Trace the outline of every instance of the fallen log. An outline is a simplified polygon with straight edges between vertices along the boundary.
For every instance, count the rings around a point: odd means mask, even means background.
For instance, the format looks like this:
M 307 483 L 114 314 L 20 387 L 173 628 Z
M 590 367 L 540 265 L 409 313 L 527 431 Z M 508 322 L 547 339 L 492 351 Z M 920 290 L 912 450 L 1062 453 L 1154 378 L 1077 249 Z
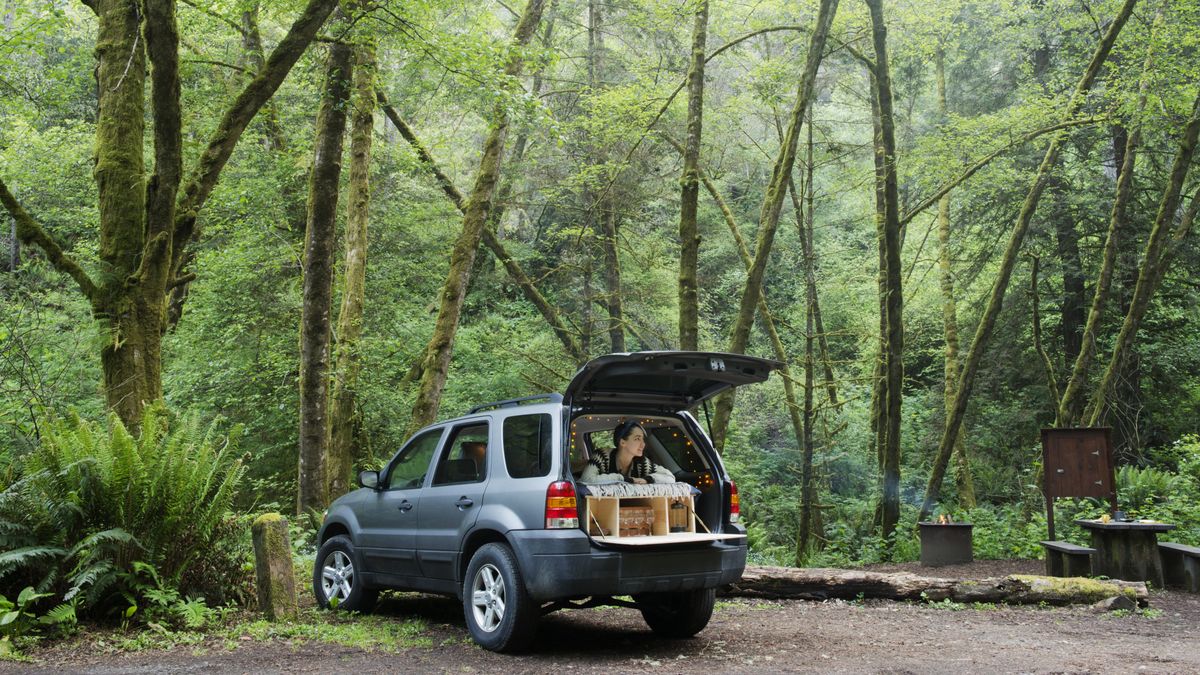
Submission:
M 748 566 L 740 580 L 723 589 L 721 595 L 730 596 L 821 600 L 830 599 L 876 599 L 975 602 L 1014 604 L 1044 604 L 1054 605 L 1091 604 L 1116 596 L 1127 596 L 1143 607 L 1148 606 L 1148 590 L 1145 583 L 1072 577 L 1065 578 L 1028 575 L 1013 575 L 1000 578 L 970 579 L 952 579 L 925 577 L 909 573 L 884 573 L 854 570 Z

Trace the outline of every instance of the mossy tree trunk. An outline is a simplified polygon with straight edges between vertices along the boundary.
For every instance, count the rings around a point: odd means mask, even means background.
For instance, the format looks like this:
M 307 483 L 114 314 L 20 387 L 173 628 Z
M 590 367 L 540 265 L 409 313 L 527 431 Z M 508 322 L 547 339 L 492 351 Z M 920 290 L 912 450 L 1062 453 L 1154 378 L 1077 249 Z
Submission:
M 679 281 L 679 318 L 680 350 L 698 350 L 698 262 L 700 242 L 697 220 L 699 181 L 698 177 L 702 128 L 705 53 L 708 15 L 708 0 L 698 0 L 694 20 L 691 59 L 688 75 L 688 92 L 687 125 L 681 182 L 681 203 L 679 233 L 681 247 Z
M 453 247 L 446 281 L 442 288 L 438 316 L 422 362 L 422 375 L 419 389 L 413 408 L 409 431 L 415 431 L 435 420 L 447 377 L 459 320 L 476 252 L 486 225 L 503 158 L 504 143 L 509 124 L 508 113 L 502 102 L 496 104 L 489 130 L 484 143 L 474 185 L 464 213 L 462 229 Z M 518 50 L 529 43 L 541 18 L 544 0 L 529 0 L 514 31 L 513 44 Z M 505 73 L 511 80 L 520 75 L 524 62 L 515 49 L 509 55 Z
M 955 284 L 951 250 L 951 199 L 948 193 L 938 201 L 937 221 L 939 284 L 942 297 L 942 313 L 945 342 L 944 353 L 944 407 L 946 414 L 950 414 L 959 376 L 959 344 Z M 965 508 L 975 507 L 975 495 L 968 457 L 966 453 L 965 432 L 961 428 L 956 438 L 953 453 L 956 460 L 956 480 L 959 502 Z M 935 54 L 935 71 L 939 112 L 944 120 L 949 116 L 947 99 L 944 60 L 944 51 L 940 46 Z
M 178 35 L 173 1 L 97 0 L 90 5 L 97 15 L 96 72 L 98 103 L 94 176 L 98 187 L 100 263 L 94 274 L 88 274 L 44 229 L 0 179 L 0 200 L 15 220 L 20 241 L 41 248 L 55 268 L 71 277 L 89 303 L 97 324 L 106 402 L 130 430 L 139 428 L 143 406 L 161 399 L 161 337 L 167 326 L 166 295 L 192 278 L 182 268 L 186 246 L 195 234 L 197 218 L 247 124 L 272 95 L 335 6 L 337 0 L 311 0 L 257 77 L 243 89 L 221 120 L 196 166 L 184 181 L 182 172 L 180 91 L 178 75 Z M 151 104 L 148 117 L 153 120 L 153 173 L 148 176 L 143 162 L 147 116 L 144 89 L 150 79 Z
M 786 406 L 797 440 L 802 443 L 806 435 L 806 429 L 801 406 L 797 399 L 794 379 L 788 364 L 790 360 L 778 331 L 765 293 L 759 293 L 758 312 L 765 326 L 777 359 L 784 364 L 780 372 L 783 382 Z M 699 164 L 697 170 L 697 178 L 701 181 L 721 212 L 732 235 L 740 258 L 748 272 L 753 266 L 753 260 L 732 210 Z M 796 560 L 802 560 L 808 548 L 808 540 L 803 535 L 797 540 Z M 663 137 L 682 155 L 685 151 L 684 146 L 668 136 Z M 804 214 L 797 212 L 796 217 L 802 220 Z M 802 514 L 801 521 L 805 519 Z
M 1061 399 L 1053 362 L 1043 345 L 1040 312 L 1040 298 L 1038 281 L 1040 261 L 1037 256 L 1032 256 L 1031 265 L 1031 281 L 1030 288 L 1033 340 L 1035 349 L 1042 361 L 1043 367 L 1046 374 L 1048 391 L 1052 401 Z
M 886 384 L 883 407 L 884 427 L 882 504 L 881 515 L 882 535 L 886 538 L 893 534 L 900 516 L 900 433 L 903 367 L 902 289 L 900 251 L 901 245 L 900 209 L 896 168 L 895 126 L 892 105 L 892 93 L 886 41 L 887 33 L 882 10 L 882 0 L 866 0 L 871 16 L 875 64 L 874 77 L 879 115 L 879 134 L 876 140 L 876 154 L 880 156 L 883 173 L 880 180 L 883 190 L 883 211 L 876 214 L 877 228 L 883 232 L 880 244 L 885 265 L 886 338 L 884 342 L 884 369 Z
M 877 466 L 877 480 L 880 496 L 883 492 L 884 454 L 886 443 L 886 412 L 887 388 L 885 343 L 887 328 L 887 278 L 886 274 L 887 264 L 884 245 L 877 245 L 878 271 L 876 282 L 878 307 L 878 330 L 872 376 L 872 391 L 870 403 L 870 439 Z M 885 195 L 882 179 L 885 174 L 882 154 L 873 150 L 875 214 L 883 214 L 885 209 Z M 882 132 L 878 101 L 878 89 L 874 81 L 874 63 L 868 63 L 868 86 L 872 112 L 873 139 L 882 138 Z M 876 217 L 875 221 L 877 242 L 884 242 L 885 236 L 883 231 L 884 219 Z M 882 502 L 878 502 L 873 523 L 877 526 L 882 525 Z
M 1093 297 L 1072 371 L 1056 409 L 1056 426 L 1077 426 L 1084 401 L 1084 390 L 1087 384 L 1088 371 L 1095 351 L 1100 323 L 1111 286 L 1126 209 L 1132 190 L 1136 151 L 1141 132 L 1136 130 L 1128 136 L 1123 156 L 1101 264 L 1095 284 Z
M 262 72 L 267 64 L 258 23 L 259 4 L 255 3 L 243 10 L 239 27 L 242 34 L 243 59 L 247 67 L 248 81 L 256 74 Z M 266 140 L 268 149 L 277 152 L 285 152 L 287 145 L 285 136 L 279 121 L 278 111 L 272 100 L 267 100 L 262 109 L 266 130 Z
M 340 41 L 331 43 L 327 57 L 324 89 L 317 119 L 313 161 L 309 179 L 307 218 L 303 265 L 303 301 L 300 334 L 299 399 L 300 406 L 297 512 L 302 514 L 310 510 L 323 508 L 328 502 L 328 454 L 330 438 L 329 410 L 330 354 L 335 232 L 344 140 L 353 63 L 351 45 Z
M 812 102 L 817 70 L 823 57 L 825 45 L 839 0 L 821 0 L 809 44 L 804 70 L 799 80 L 796 98 L 760 212 L 758 236 L 752 266 L 748 272 L 737 315 L 731 333 L 729 353 L 744 353 L 749 342 L 749 338 L 765 272 L 792 170 L 804 114 Z M 712 426 L 713 440 L 719 450 L 723 447 L 733 406 L 735 389 L 718 398 Z
M 581 365 L 586 359 L 583 350 L 561 318 L 559 313 L 537 288 L 516 259 L 511 256 L 490 226 L 483 230 L 483 242 L 505 267 L 511 279 L 518 284 L 526 298 L 537 308 L 560 341 L 568 355 Z M 387 101 L 382 93 L 376 92 L 387 117 L 413 148 L 419 159 L 432 174 L 444 193 L 460 212 L 465 212 L 466 199 L 418 138 L 413 130 Z
M 344 277 L 341 306 L 338 314 L 336 355 L 330 416 L 330 431 L 328 493 L 330 500 L 350 490 L 355 452 L 355 432 L 359 428 L 357 410 L 357 386 L 361 365 L 359 349 L 364 313 L 365 283 L 368 252 L 367 239 L 371 193 L 370 170 L 374 124 L 376 63 L 374 37 L 362 34 L 354 48 L 354 66 L 351 117 L 350 177 L 346 216 Z
M 606 144 L 590 136 L 586 139 L 588 159 L 602 184 L 587 186 L 583 192 L 585 216 L 590 223 L 590 229 L 600 246 L 603 269 L 604 292 L 601 304 L 607 316 L 610 352 L 624 352 L 626 348 L 620 259 L 618 246 L 620 221 L 613 192 L 613 180 L 609 180 L 609 153 Z M 605 45 L 604 9 L 602 0 L 588 0 L 588 43 L 587 58 L 589 95 L 597 98 L 607 87 L 607 66 Z
M 1148 309 L 1153 295 L 1165 274 L 1170 257 L 1168 246 L 1172 239 L 1182 239 L 1191 223 L 1191 219 L 1185 216 L 1176 228 L 1172 227 L 1200 131 L 1200 94 L 1194 101 L 1191 116 L 1183 131 L 1170 176 L 1162 194 L 1157 215 L 1143 253 L 1137 281 L 1129 309 L 1125 316 L 1107 367 L 1101 380 L 1093 392 L 1082 418 L 1088 427 L 1098 424 L 1106 404 L 1106 399 L 1134 343 L 1138 328 Z M 1172 236 L 1173 228 L 1176 236 Z
M 952 410 L 948 414 L 921 512 L 929 513 L 939 498 L 942 479 L 956 438 L 964 418 L 974 381 L 1003 303 L 1004 297 L 1025 236 L 1051 172 L 1057 164 L 1066 136 L 1064 129 L 1053 136 L 1014 225 L 985 309 L 964 363 Z M 1085 95 L 1094 82 L 1121 30 L 1131 14 L 1137 0 L 1126 0 L 1110 24 L 1074 90 L 1064 112 L 1064 120 L 1072 120 L 1084 104 Z
M 626 351 L 625 334 L 625 323 L 623 313 L 621 267 L 618 249 L 619 235 L 619 219 L 612 197 L 608 196 L 601 200 L 603 207 L 597 210 L 601 227 L 599 232 L 604 258 L 605 304 L 608 315 L 608 324 L 609 342 L 612 352 L 617 353 Z
M 139 256 L 148 264 L 155 262 L 153 257 L 144 257 L 146 218 L 146 179 L 143 161 L 145 103 L 144 84 L 147 74 L 146 53 L 139 34 L 139 7 L 132 0 L 99 0 L 96 5 L 99 23 L 96 50 L 98 107 L 94 174 L 99 194 L 100 243 L 97 293 L 90 299 L 101 330 L 101 357 L 107 403 L 130 428 L 136 428 L 143 405 L 161 398 L 159 311 L 149 288 L 138 282 L 126 285 L 126 280 L 135 280 Z
M 1123 147 L 1113 148 L 1119 160 L 1119 171 L 1101 264 L 1096 279 L 1092 300 L 1082 334 L 1080 347 L 1074 361 L 1070 377 L 1065 385 L 1056 409 L 1056 426 L 1077 426 L 1082 412 L 1089 370 L 1094 357 L 1100 324 L 1109 295 L 1120 249 L 1122 231 L 1126 229 L 1126 214 L 1133 190 L 1137 153 L 1142 137 L 1141 124 L 1136 124 L 1131 132 L 1116 135 L 1125 139 Z M 1148 97 L 1149 77 L 1154 65 L 1153 45 L 1147 51 L 1139 84 L 1139 111 L 1145 107 Z M 1152 34 L 1162 21 L 1164 12 L 1160 9 L 1155 19 Z

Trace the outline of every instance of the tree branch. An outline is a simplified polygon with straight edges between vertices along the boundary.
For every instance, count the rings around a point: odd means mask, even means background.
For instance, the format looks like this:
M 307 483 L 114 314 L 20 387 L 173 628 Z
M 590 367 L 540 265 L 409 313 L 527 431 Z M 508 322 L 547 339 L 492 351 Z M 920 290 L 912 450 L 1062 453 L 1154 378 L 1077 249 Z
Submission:
M 35 244 L 44 251 L 50 261 L 56 268 L 74 279 L 87 299 L 93 302 L 97 294 L 97 287 L 80 265 L 46 232 L 20 204 L 10 191 L 4 181 L 0 178 L 0 200 L 16 222 L 18 239 L 26 244 Z
M 337 0 L 310 0 L 303 12 L 272 53 L 265 66 L 245 88 L 226 112 L 197 164 L 193 169 L 179 195 L 176 214 L 172 255 L 172 271 L 177 278 L 186 246 L 195 234 L 198 214 L 214 189 L 220 174 L 246 127 L 259 110 L 276 91 L 293 66 L 304 52 L 337 4 Z
M 923 211 L 936 203 L 949 192 L 960 185 L 1000 155 L 1033 139 L 1048 133 L 1078 126 L 1082 126 L 1104 122 L 1107 118 L 1089 118 L 1063 122 L 1030 132 L 991 153 L 978 161 L 957 177 L 945 184 L 935 192 L 901 217 L 900 223 L 903 227 Z
M 251 72 L 247 68 L 233 64 L 215 60 L 205 59 L 182 59 L 183 62 L 190 63 L 212 65 L 221 67 L 241 72 Z
M 508 252 L 491 227 L 485 226 L 482 232 L 482 241 L 505 267 L 509 275 L 520 287 L 527 298 L 540 312 L 562 344 L 566 352 L 578 363 L 586 360 L 585 355 L 559 317 L 557 312 L 536 287 L 520 265 Z M 445 194 L 460 212 L 466 212 L 466 199 L 417 137 L 411 128 L 388 102 L 386 95 L 381 91 L 377 91 L 376 96 L 385 114 L 417 154 L 420 160 L 433 175 Z
M 419 140 L 410 126 L 402 119 L 381 90 L 377 90 L 376 95 L 379 103 L 388 118 L 417 154 L 422 163 L 429 169 L 446 195 L 459 211 L 464 211 L 466 207 L 466 199 L 454 184 L 452 180 L 440 167 L 429 152 Z
M 178 0 L 183 4 L 188 6 L 230 26 L 240 35 L 243 33 L 242 27 L 236 22 L 218 13 L 210 8 L 200 6 L 192 0 Z

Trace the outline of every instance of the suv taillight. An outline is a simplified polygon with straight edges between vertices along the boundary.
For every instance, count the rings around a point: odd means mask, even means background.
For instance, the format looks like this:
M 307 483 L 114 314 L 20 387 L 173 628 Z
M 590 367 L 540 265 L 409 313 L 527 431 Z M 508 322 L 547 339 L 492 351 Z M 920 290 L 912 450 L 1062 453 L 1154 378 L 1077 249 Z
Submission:
M 738 491 L 736 485 L 733 480 L 727 480 L 726 484 L 729 496 L 729 523 L 738 523 L 740 520 L 740 509 Z
M 579 528 L 579 524 L 576 495 L 573 483 L 566 481 L 557 481 L 548 486 L 546 496 L 545 527 L 549 529 Z

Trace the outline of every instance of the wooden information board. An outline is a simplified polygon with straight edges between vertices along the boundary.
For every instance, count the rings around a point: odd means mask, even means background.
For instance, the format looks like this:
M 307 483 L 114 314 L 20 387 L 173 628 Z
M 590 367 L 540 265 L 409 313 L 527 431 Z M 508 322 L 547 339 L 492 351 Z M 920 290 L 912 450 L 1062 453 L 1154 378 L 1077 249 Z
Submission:
M 1054 540 L 1053 503 L 1056 497 L 1091 497 L 1109 500 L 1113 511 L 1117 509 L 1114 466 L 1111 439 L 1111 428 L 1107 427 L 1089 428 L 1052 428 L 1042 429 L 1043 468 L 1043 490 L 1046 502 L 1049 537 Z

